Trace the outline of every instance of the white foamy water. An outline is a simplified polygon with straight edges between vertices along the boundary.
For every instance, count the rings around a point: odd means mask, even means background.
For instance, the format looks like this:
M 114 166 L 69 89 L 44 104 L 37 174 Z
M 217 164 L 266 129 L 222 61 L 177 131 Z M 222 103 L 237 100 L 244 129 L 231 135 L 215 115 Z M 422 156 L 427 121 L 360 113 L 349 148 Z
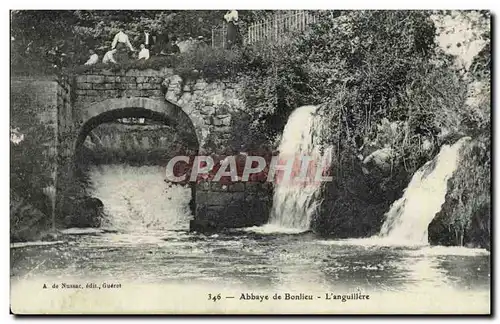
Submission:
M 390 248 L 397 247 L 405 251 L 405 254 L 409 254 L 413 256 L 441 256 L 439 255 L 448 256 L 446 255 L 455 256 L 483 256 L 490 255 L 490 252 L 485 249 L 479 248 L 471 248 L 460 246 L 430 246 L 426 243 L 420 243 L 412 241 L 397 241 L 384 237 L 376 237 L 364 238 L 356 238 L 337 240 L 320 240 L 316 241 L 317 244 L 324 245 L 347 246 L 354 246 L 363 247 L 367 249 L 381 247 L 386 247 Z
M 305 231 L 303 229 L 299 228 L 288 228 L 280 226 L 273 224 L 265 224 L 267 225 L 260 226 L 256 226 L 245 228 L 243 231 L 255 233 L 260 234 L 272 234 L 276 233 L 285 234 L 297 234 L 302 233 Z
M 276 232 L 305 231 L 309 229 L 312 217 L 321 202 L 320 192 L 321 186 L 321 182 L 315 180 L 316 173 L 313 168 L 312 171 L 308 173 L 303 182 L 298 182 L 291 179 L 284 179 L 275 185 L 272 210 L 268 227 L 263 228 L 264 231 L 269 230 Z M 296 109 L 291 115 L 285 127 L 281 142 L 279 148 L 280 153 L 279 157 L 281 161 L 288 161 L 292 159 L 300 161 L 301 156 L 312 156 L 320 168 L 325 157 L 328 165 L 329 163 L 330 149 L 323 153 L 320 150 L 319 139 L 318 134 L 321 130 L 322 125 L 320 117 L 316 115 L 318 106 L 304 106 Z
M 380 231 L 380 236 L 396 242 L 402 241 L 424 244 L 428 244 L 428 227 L 435 216 L 441 209 L 444 202 L 447 191 L 447 183 L 450 178 L 458 167 L 459 153 L 460 148 L 471 138 L 464 137 L 451 146 L 445 145 L 441 148 L 440 152 L 434 160 L 428 162 L 415 173 L 402 198 L 393 203 L 390 209 L 386 214 L 386 219 Z
M 177 185 L 170 186 L 164 180 L 164 168 L 158 166 L 101 165 L 91 169 L 89 173 L 92 184 L 91 194 L 103 201 L 106 216 L 102 227 L 115 229 L 124 232 L 139 232 L 172 229 L 184 229 L 188 227 L 190 215 L 189 204 L 191 197 L 191 192 L 189 188 Z

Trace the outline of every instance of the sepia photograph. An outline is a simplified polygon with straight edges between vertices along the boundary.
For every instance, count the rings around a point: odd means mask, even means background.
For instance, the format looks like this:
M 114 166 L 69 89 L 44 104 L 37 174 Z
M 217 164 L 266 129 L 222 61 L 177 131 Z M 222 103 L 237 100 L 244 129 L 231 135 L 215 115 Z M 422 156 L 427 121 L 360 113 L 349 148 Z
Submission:
M 10 10 L 10 153 L 9 157 L 10 309 L 11 315 L 171 315 L 183 314 L 212 315 L 291 315 L 492 315 L 492 196 L 491 38 L 492 12 L 488 10 L 219 10 L 159 10 Z

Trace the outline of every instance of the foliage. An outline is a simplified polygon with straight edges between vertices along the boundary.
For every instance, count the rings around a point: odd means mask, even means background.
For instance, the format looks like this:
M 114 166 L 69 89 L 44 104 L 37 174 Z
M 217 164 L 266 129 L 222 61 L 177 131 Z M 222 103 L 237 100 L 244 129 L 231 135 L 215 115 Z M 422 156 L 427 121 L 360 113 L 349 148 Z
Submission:
M 305 86 L 308 76 L 301 64 L 297 63 L 295 54 L 291 52 L 287 43 L 279 43 L 277 44 L 253 44 L 242 49 L 241 66 L 241 72 L 238 76 L 239 80 L 243 85 L 245 102 L 248 109 L 247 113 L 250 120 L 247 128 L 252 132 L 260 136 L 260 143 L 264 142 L 276 144 L 286 123 L 288 115 L 296 108 L 309 103 L 302 94 L 306 92 Z
M 150 28 L 153 33 L 162 38 L 175 36 L 180 40 L 202 36 L 207 40 L 211 39 L 211 28 L 222 25 L 225 10 L 172 10 L 166 11 L 144 10 L 44 10 L 16 10 L 11 12 L 11 65 L 13 73 L 34 74 L 44 74 L 59 73 L 64 68 L 69 69 L 82 64 L 88 59 L 88 49 L 94 49 L 102 56 L 105 50 L 109 48 L 115 34 L 121 27 L 128 34 L 133 46 L 138 47 L 136 40 L 143 28 Z M 254 21 L 259 20 L 268 15 L 269 11 L 257 11 L 241 10 L 239 14 L 242 28 Z
M 341 236 L 348 232 L 350 236 L 374 235 L 381 224 L 383 214 L 394 200 L 398 198 L 415 171 L 438 153 L 441 145 L 465 135 L 475 135 L 481 128 L 485 134 L 489 126 L 488 99 L 489 88 L 483 89 L 474 109 L 465 105 L 468 85 L 458 72 L 451 69 L 453 57 L 438 50 L 434 42 L 435 31 L 429 12 L 355 11 L 336 16 L 325 13 L 318 23 L 306 34 L 296 38 L 285 51 L 273 45 L 259 51 L 271 53 L 272 61 L 265 54 L 255 53 L 254 64 L 260 67 L 251 78 L 259 80 L 265 85 L 275 84 L 276 93 L 260 85 L 247 89 L 260 121 L 272 120 L 276 117 L 285 120 L 289 113 L 301 105 L 318 104 L 328 126 L 322 136 L 325 145 L 334 146 L 336 155 L 333 168 L 334 182 L 327 184 L 325 191 L 326 199 L 322 213 L 315 220 L 315 228 L 324 234 Z M 391 168 L 389 173 L 378 170 L 365 170 L 362 160 L 367 154 L 385 147 L 391 148 Z M 394 125 L 396 132 L 389 132 L 383 121 L 389 121 L 388 125 Z M 488 53 L 483 53 L 482 66 L 488 65 Z M 268 123 L 267 126 L 281 127 L 280 123 Z M 354 227 L 358 232 L 352 233 Z
M 204 47 L 197 50 L 179 54 L 174 68 L 174 72 L 183 78 L 185 78 L 193 74 L 193 71 L 200 73 L 200 77 L 204 78 L 208 81 L 227 79 L 236 76 L 240 70 L 242 65 L 242 55 L 241 51 L 237 49 L 233 50 L 229 50 L 218 48 Z
M 147 60 L 130 60 L 127 62 L 120 62 L 116 64 L 109 64 L 99 63 L 92 65 L 83 65 L 77 66 L 67 71 L 78 74 L 85 73 L 92 73 L 99 72 L 105 70 L 109 70 L 115 72 L 122 70 L 126 70 L 135 69 L 140 70 L 153 69 L 158 70 L 162 68 L 170 68 L 174 66 L 176 61 L 178 60 L 178 56 L 170 55 L 172 56 L 166 56 L 152 57 Z
M 20 241 L 38 238 L 40 232 L 50 227 L 51 204 L 48 196 L 44 193 L 44 189 L 53 183 L 50 171 L 50 157 L 46 156 L 46 144 L 54 135 L 48 127 L 38 124 L 31 113 L 19 113 L 19 109 L 13 109 L 12 113 L 16 118 L 11 123 L 11 132 L 18 133 L 10 142 L 10 207 L 11 241 Z M 23 134 L 37 134 L 37 136 L 27 136 Z M 15 100 L 23 100 L 21 97 Z
M 11 99 L 12 103 L 11 110 L 11 121 L 10 125 L 11 131 L 17 133 L 21 140 L 13 140 L 11 136 L 10 147 L 10 188 L 20 196 L 28 200 L 38 209 L 45 213 L 50 212 L 48 197 L 43 193 L 43 189 L 52 184 L 51 165 L 55 158 L 50 153 L 46 146 L 54 140 L 54 136 L 53 129 L 49 126 L 39 122 L 33 110 L 34 103 L 28 94 L 22 93 L 11 93 Z M 24 134 L 37 134 L 37 136 L 28 136 Z

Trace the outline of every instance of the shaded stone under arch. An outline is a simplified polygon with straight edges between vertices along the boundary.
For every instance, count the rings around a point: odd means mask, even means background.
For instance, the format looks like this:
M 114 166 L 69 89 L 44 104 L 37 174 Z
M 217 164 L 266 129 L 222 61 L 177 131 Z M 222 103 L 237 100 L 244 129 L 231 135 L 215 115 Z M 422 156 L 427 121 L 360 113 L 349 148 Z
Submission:
M 154 120 L 164 122 L 165 124 L 173 127 L 189 141 L 188 145 L 193 148 L 199 149 L 200 130 L 196 128 L 191 120 L 181 107 L 167 100 L 158 100 L 140 97 L 133 97 L 129 98 L 116 98 L 108 99 L 92 104 L 81 111 L 81 126 L 78 132 L 75 148 L 75 153 L 83 142 L 88 133 L 94 128 L 100 124 L 121 118 L 128 117 L 143 117 Z

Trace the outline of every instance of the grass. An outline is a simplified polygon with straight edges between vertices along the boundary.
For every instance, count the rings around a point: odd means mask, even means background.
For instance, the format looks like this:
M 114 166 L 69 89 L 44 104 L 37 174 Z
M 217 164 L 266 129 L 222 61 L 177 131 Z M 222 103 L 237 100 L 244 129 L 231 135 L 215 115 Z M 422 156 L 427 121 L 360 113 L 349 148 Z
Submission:
M 49 66 L 43 62 L 25 62 L 21 65 L 11 66 L 11 74 L 20 76 L 61 75 L 70 75 L 89 73 L 100 73 L 104 71 L 110 71 L 115 72 L 133 70 L 146 70 L 148 69 L 159 70 L 163 68 L 172 68 L 176 74 L 184 78 L 187 77 L 199 76 L 209 80 L 219 80 L 229 78 L 238 74 L 246 65 L 243 50 L 237 48 L 230 50 L 219 48 L 205 47 L 182 53 L 168 55 L 154 56 L 147 60 L 141 60 L 131 59 L 126 62 L 114 64 L 109 64 L 99 63 L 89 66 L 78 64 L 70 64 L 66 67 Z
M 110 64 L 98 63 L 94 65 L 86 65 L 78 66 L 68 71 L 78 74 L 90 72 L 94 72 L 97 73 L 106 70 L 116 71 L 133 69 L 142 70 L 151 69 L 170 68 L 175 66 L 181 55 L 171 55 L 169 56 L 158 56 L 152 57 L 148 60 L 129 60 L 128 62 L 115 64 Z
M 98 73 L 106 70 L 114 72 L 122 71 L 126 71 L 134 69 L 139 70 L 146 70 L 148 69 L 159 70 L 163 68 L 172 68 L 176 74 L 182 77 L 191 77 L 194 75 L 201 75 L 207 79 L 223 79 L 234 75 L 238 72 L 241 61 L 241 52 L 237 50 L 230 50 L 207 47 L 197 50 L 165 56 L 154 56 L 147 60 L 130 60 L 124 63 L 112 64 L 99 63 L 91 66 L 82 65 L 66 70 L 72 74 L 93 73 Z

